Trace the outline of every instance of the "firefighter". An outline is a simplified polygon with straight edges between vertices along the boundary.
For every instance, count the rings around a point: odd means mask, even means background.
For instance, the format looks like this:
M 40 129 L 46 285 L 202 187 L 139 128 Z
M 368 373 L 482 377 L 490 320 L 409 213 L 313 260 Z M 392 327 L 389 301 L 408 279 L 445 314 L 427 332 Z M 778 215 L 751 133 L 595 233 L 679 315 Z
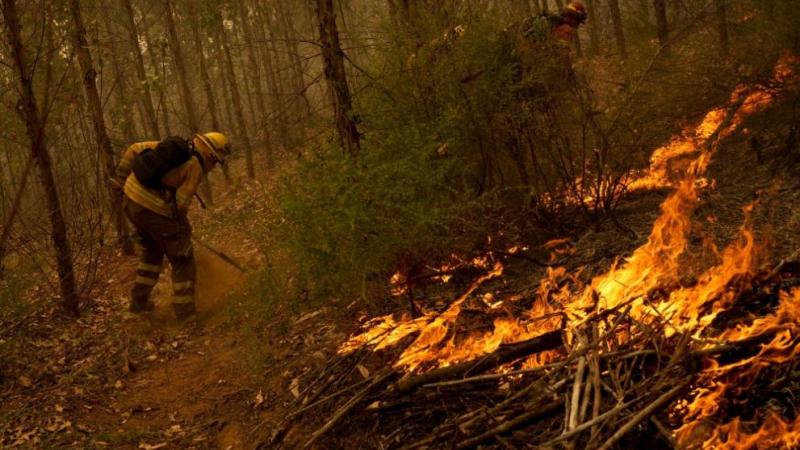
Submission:
M 187 216 L 188 209 L 204 176 L 218 164 L 222 164 L 231 151 L 228 139 L 221 133 L 211 132 L 180 143 L 187 145 L 192 155 L 187 161 L 165 172 L 160 178 L 161 189 L 148 188 L 137 178 L 134 166 L 136 157 L 146 149 L 156 149 L 160 142 L 143 142 L 131 145 L 125 152 L 116 170 L 112 183 L 124 191 L 124 212 L 135 228 L 143 251 L 139 261 L 129 309 L 133 313 L 151 312 L 156 306 L 149 296 L 159 277 L 164 257 L 168 260 L 172 268 L 172 307 L 177 318 L 182 321 L 196 314 L 195 296 L 196 266 L 191 239 L 191 228 Z
M 587 15 L 584 5 L 579 2 L 570 2 L 561 12 L 557 21 L 553 29 L 553 36 L 558 40 L 566 44 L 567 48 L 571 43 L 575 32 L 581 24 L 586 23 Z
M 575 32 L 587 19 L 587 14 L 584 5 L 579 2 L 571 2 L 558 14 L 554 14 L 546 12 L 531 18 L 524 22 L 522 30 L 528 46 L 535 43 L 542 44 L 554 39 L 556 43 L 569 49 Z

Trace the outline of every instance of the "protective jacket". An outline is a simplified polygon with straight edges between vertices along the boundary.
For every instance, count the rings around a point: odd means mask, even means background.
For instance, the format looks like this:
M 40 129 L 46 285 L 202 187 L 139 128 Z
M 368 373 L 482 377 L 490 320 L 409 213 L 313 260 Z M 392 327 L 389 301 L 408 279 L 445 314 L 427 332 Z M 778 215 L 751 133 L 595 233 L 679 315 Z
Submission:
M 145 149 L 157 147 L 158 141 L 147 141 L 131 145 L 124 153 L 115 173 L 113 183 L 124 189 L 125 194 L 130 200 L 147 209 L 165 217 L 174 217 L 173 209 L 167 196 L 174 193 L 175 201 L 178 211 L 183 214 L 189 207 L 200 183 L 204 175 L 212 166 L 206 155 L 202 155 L 203 164 L 197 158 L 193 157 L 180 166 L 167 172 L 162 179 L 165 190 L 149 189 L 140 183 L 132 172 L 132 163 L 134 158 Z

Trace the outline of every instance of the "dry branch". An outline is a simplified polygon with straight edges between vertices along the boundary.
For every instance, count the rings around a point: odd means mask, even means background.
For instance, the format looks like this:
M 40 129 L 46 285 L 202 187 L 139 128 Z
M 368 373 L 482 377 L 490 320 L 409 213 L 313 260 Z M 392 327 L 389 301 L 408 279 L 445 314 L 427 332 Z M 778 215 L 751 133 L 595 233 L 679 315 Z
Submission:
M 599 450 L 608 450 L 613 446 L 625 435 L 629 432 L 642 421 L 648 418 L 666 404 L 676 398 L 684 389 L 689 383 L 690 379 L 685 380 L 663 395 L 634 416 L 611 437 Z
M 328 431 L 351 410 L 360 403 L 373 388 L 395 373 L 393 370 L 388 369 L 374 375 L 373 381 L 365 388 L 348 401 L 345 405 L 335 412 L 333 416 L 320 429 L 316 430 L 302 448 L 305 449 L 309 448 L 319 437 Z
M 406 376 L 395 384 L 394 389 L 402 393 L 408 393 L 420 386 L 472 372 L 480 373 L 484 371 L 532 354 L 555 349 L 562 346 L 561 330 L 556 330 L 544 334 L 532 339 L 515 344 L 503 347 L 493 353 L 477 359 L 430 371 L 421 375 Z
M 565 405 L 563 399 L 558 399 L 538 409 L 525 413 L 494 428 L 476 437 L 458 443 L 455 448 L 461 450 L 471 448 L 496 436 L 514 429 L 521 425 L 526 423 L 534 419 L 542 417 L 557 411 Z

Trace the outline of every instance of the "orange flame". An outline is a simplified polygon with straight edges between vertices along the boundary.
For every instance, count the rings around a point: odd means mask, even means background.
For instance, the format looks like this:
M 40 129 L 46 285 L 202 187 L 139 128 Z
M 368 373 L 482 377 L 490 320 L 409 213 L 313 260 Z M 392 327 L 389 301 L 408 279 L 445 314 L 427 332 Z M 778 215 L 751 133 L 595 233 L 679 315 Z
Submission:
M 564 267 L 548 268 L 546 278 L 540 281 L 530 308 L 522 317 L 496 317 L 491 330 L 458 337 L 455 327 L 464 303 L 484 281 L 501 275 L 502 267 L 498 262 L 488 274 L 480 278 L 442 313 L 430 313 L 420 318 L 395 321 L 391 315 L 368 322 L 363 332 L 351 338 L 340 351 L 347 352 L 368 344 L 378 350 L 392 346 L 414 333 L 419 333 L 400 355 L 395 367 L 417 372 L 476 358 L 494 351 L 502 344 L 522 341 L 562 327 L 566 318 L 568 330 L 579 326 L 591 311 L 628 306 L 632 315 L 638 319 L 665 318 L 669 321 L 668 335 L 683 331 L 698 335 L 741 294 L 734 287 L 736 281 L 753 277 L 758 254 L 750 218 L 754 203 L 745 208 L 745 218 L 738 237 L 721 253 L 719 263 L 705 270 L 691 287 L 681 287 L 681 278 L 686 275 L 680 259 L 688 250 L 687 236 L 691 228 L 691 217 L 705 183 L 703 178 L 720 139 L 736 131 L 748 116 L 769 106 L 777 97 L 778 87 L 793 81 L 792 65 L 798 62 L 793 56 L 779 61 L 772 81 L 751 91 L 741 86 L 730 96 L 730 105 L 740 105 L 733 115 L 725 108 L 710 110 L 699 125 L 682 133 L 653 153 L 650 169 L 631 183 L 632 188 L 671 186 L 676 188 L 661 205 L 662 214 L 655 222 L 647 242 L 622 261 L 616 262 L 609 271 L 596 277 L 587 286 L 580 286 L 577 274 L 568 274 Z M 716 340 L 738 340 L 761 336 L 773 336 L 756 356 L 723 366 L 710 357 L 689 402 L 682 404 L 684 424 L 676 433 L 679 439 L 687 440 L 705 419 L 718 414 L 726 405 L 726 398 L 748 388 L 765 367 L 785 362 L 795 354 L 794 337 L 800 329 L 797 324 L 800 313 L 800 289 L 781 296 L 781 306 L 773 316 L 753 320 L 752 324 L 725 331 Z M 752 435 L 742 432 L 737 421 L 718 428 L 703 446 L 707 449 L 730 449 L 773 448 L 760 442 L 777 442 L 776 429 L 796 433 L 800 426 L 797 421 L 788 423 L 776 417 L 767 419 L 759 431 Z M 668 165 L 673 158 L 696 154 L 680 180 L 670 180 Z M 558 352 L 548 352 L 523 363 L 526 368 L 544 364 L 558 357 Z M 503 301 L 484 295 L 482 299 L 488 311 L 500 311 Z M 653 291 L 671 287 L 671 292 L 654 301 L 647 298 Z M 547 247 L 558 247 L 565 242 L 551 241 Z

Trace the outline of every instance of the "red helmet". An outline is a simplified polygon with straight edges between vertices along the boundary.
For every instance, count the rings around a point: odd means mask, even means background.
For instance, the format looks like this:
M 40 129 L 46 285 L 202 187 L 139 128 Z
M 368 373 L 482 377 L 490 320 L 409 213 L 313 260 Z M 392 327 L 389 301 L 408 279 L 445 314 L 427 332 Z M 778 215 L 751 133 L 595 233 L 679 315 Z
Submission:
M 587 13 L 585 7 L 582 3 L 576 1 L 572 1 L 567 5 L 562 13 L 564 15 L 570 15 L 579 18 L 581 22 L 585 22 L 587 17 Z

